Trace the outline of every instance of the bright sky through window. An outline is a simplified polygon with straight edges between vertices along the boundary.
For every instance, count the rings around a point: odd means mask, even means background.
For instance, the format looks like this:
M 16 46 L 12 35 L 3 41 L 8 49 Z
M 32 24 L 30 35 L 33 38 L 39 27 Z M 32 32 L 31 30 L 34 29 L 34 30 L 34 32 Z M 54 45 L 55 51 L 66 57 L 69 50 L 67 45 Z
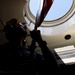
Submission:
M 45 20 L 55 20 L 62 17 L 63 16 L 69 11 L 72 5 L 73 1 L 74 0 L 54 0 L 53 4 L 46 17 L 45 16 Z M 39 6 L 39 4 L 40 0 L 30 0 L 30 6 L 29 4 L 30 10 L 35 17 Z

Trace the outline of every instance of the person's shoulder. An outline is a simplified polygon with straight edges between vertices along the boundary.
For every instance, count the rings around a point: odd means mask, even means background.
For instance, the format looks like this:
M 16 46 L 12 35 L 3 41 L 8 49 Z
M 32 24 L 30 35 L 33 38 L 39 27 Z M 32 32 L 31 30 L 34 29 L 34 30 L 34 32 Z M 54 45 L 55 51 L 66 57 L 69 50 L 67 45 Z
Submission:
M 3 44 L 3 47 L 10 47 L 11 43 L 9 42 L 7 42 Z
M 11 51 L 15 49 L 17 47 L 13 46 L 15 45 L 10 42 L 7 42 L 3 44 L 2 47 L 4 48 L 1 48 L 5 51 Z

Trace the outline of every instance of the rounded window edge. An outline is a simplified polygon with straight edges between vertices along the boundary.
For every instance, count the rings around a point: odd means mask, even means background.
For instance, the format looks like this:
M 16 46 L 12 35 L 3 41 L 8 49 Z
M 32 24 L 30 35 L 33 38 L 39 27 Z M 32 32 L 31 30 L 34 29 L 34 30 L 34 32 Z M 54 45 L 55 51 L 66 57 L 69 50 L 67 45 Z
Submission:
M 64 32 L 69 29 L 69 28 L 75 24 L 75 20 L 74 19 L 75 19 L 75 7 L 74 4 L 75 4 L 75 1 L 73 0 L 73 4 L 70 10 L 69 13 L 66 14 L 65 17 L 59 20 L 53 21 L 52 22 L 43 22 L 40 27 L 38 27 L 38 30 L 41 30 L 41 33 L 42 35 L 51 36 L 51 35 L 56 35 Z M 25 20 L 26 20 L 27 26 L 29 30 L 33 30 L 35 25 L 34 23 L 35 23 L 35 20 L 34 17 L 31 15 L 31 13 L 29 12 L 28 8 L 29 6 L 28 6 L 28 3 L 29 1 L 27 2 L 26 5 L 24 6 L 24 9 L 23 9 L 23 15 Z M 47 25 L 47 26 L 42 26 L 42 25 Z M 50 25 L 52 25 L 51 27 Z M 62 20 L 60 21 L 60 20 Z M 49 26 L 48 25 L 49 25 Z M 48 32 L 47 32 L 48 31 Z
M 73 3 L 71 7 L 67 13 L 63 16 L 62 17 L 52 21 L 43 21 L 41 25 L 43 27 L 47 27 L 59 25 L 65 22 L 73 16 L 74 13 L 75 15 L 75 9 L 74 11 L 75 7 L 75 0 L 73 0 Z M 23 16 L 25 17 L 24 13 L 25 15 L 26 13 L 26 15 L 30 21 L 34 24 L 35 24 L 35 18 L 32 14 L 29 9 L 29 4 L 30 0 L 28 0 L 25 6 L 24 7 L 23 12 Z

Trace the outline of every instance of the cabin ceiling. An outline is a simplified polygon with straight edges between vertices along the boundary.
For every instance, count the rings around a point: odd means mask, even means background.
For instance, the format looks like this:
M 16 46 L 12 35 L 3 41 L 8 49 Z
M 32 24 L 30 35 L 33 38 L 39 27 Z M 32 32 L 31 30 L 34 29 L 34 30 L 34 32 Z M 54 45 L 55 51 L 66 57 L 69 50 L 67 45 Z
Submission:
M 5 25 L 6 21 L 7 21 L 13 18 L 17 18 L 19 22 L 24 23 L 25 23 L 25 20 L 23 16 L 23 9 L 26 2 L 24 1 L 26 0 L 0 0 L 0 19 Z M 60 34 L 51 36 L 44 36 L 43 39 L 47 41 L 49 47 L 53 48 L 56 47 L 65 46 L 66 45 L 75 44 L 75 23 L 73 26 L 66 31 Z M 0 43 L 2 43 L 6 40 L 3 39 L 5 39 L 4 34 L 1 34 L 0 32 Z M 66 40 L 64 39 L 65 35 L 66 35 L 69 34 L 71 35 L 71 39 L 70 40 Z M 27 40 L 29 46 L 31 40 L 30 39 L 29 41 L 30 37 L 28 37 L 28 42 Z M 1 22 L 0 24 L 0 30 L 2 27 Z M 74 22 L 75 20 L 75 13 L 74 15 Z
M 0 0 L 0 18 L 4 23 L 12 18 L 16 18 L 20 21 L 18 22 L 25 22 L 24 18 L 23 17 L 23 8 L 25 4 L 25 0 Z

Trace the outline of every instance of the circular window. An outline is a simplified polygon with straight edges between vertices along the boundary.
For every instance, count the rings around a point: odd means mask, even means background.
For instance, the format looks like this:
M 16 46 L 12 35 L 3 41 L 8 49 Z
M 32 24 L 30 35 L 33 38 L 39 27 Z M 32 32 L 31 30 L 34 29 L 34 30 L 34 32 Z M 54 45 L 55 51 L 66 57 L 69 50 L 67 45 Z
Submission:
M 44 21 L 51 21 L 56 20 L 62 17 L 69 11 L 72 6 L 73 2 L 73 0 L 64 0 L 66 1 L 60 0 L 54 0 L 52 5 L 47 15 L 48 16 L 46 16 Z M 35 18 L 39 7 L 40 1 L 41 0 L 30 0 L 29 6 L 30 10 L 34 17 L 35 15 Z M 34 3 L 35 3 L 35 4 L 34 5 Z
M 67 30 L 69 28 L 75 23 L 74 19 L 75 17 L 75 13 L 74 15 L 75 12 L 74 7 L 75 9 L 74 2 L 75 4 L 75 0 L 64 0 L 66 1 L 60 0 L 53 0 L 53 3 L 48 13 L 45 18 L 40 27 L 37 28 L 40 30 L 41 30 L 42 35 L 51 35 L 63 32 Z M 33 30 L 35 25 L 34 26 L 35 22 L 36 16 L 38 9 L 40 0 L 28 0 L 24 7 L 23 14 L 24 17 L 26 22 L 27 22 L 27 27 L 30 29 L 28 30 Z

